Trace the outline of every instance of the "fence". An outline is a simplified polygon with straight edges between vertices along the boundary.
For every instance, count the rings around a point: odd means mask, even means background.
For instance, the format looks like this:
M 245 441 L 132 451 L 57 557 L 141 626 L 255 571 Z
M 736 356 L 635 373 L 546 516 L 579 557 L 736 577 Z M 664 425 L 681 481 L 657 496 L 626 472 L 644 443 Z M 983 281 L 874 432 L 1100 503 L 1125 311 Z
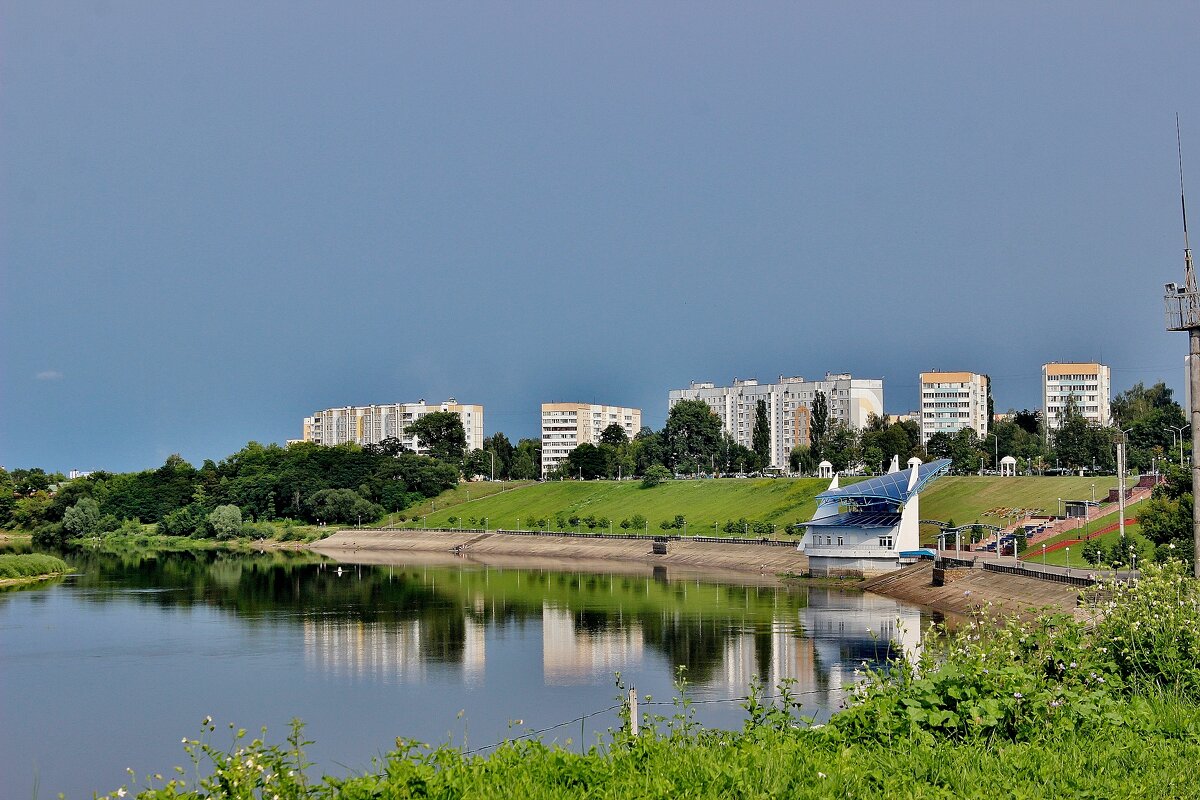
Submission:
M 1062 583 L 1079 587 L 1088 587 L 1097 583 L 1096 577 L 1089 575 L 1070 575 L 1063 573 L 1038 570 L 1016 565 L 1003 565 L 984 561 L 983 566 L 984 570 L 1033 578 L 1048 581 Z
M 564 538 L 604 539 L 645 540 L 651 541 L 665 539 L 672 541 L 689 541 L 709 543 L 744 545 L 750 544 L 767 546 L 795 548 L 799 540 L 786 540 L 698 536 L 687 536 L 679 534 L 665 534 L 589 533 L 566 531 L 544 531 L 493 529 L 489 530 L 466 528 L 458 529 L 432 528 L 428 529 L 396 528 L 364 529 L 355 530 L 420 533 L 428 532 L 464 534 L 494 534 Z

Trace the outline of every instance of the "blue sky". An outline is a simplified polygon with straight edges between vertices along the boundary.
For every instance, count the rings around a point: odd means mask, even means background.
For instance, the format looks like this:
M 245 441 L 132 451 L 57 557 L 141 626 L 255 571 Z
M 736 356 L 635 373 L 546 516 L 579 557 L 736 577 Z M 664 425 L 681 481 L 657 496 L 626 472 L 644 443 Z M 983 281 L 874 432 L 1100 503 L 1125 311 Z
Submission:
M 1163 331 L 1162 283 L 1183 278 L 1174 115 L 1178 110 L 1200 210 L 1200 8 L 1194 4 L 904 4 L 101 2 L 0 3 L 0 321 L 6 346 L 0 369 L 0 464 L 120 470 L 157 466 L 174 451 L 195 462 L 227 455 L 245 443 L 297 437 L 302 416 L 327 406 L 448 398 L 484 404 L 488 432 L 536 436 L 541 401 L 578 400 L 642 406 L 647 424 L 662 425 L 668 391 L 690 381 L 845 371 L 883 379 L 890 412 L 916 407 L 918 371 L 933 368 L 990 372 L 998 408 L 1037 406 L 1043 361 L 1101 359 L 1112 365 L 1115 388 L 1163 379 L 1181 392 L 1185 336 Z

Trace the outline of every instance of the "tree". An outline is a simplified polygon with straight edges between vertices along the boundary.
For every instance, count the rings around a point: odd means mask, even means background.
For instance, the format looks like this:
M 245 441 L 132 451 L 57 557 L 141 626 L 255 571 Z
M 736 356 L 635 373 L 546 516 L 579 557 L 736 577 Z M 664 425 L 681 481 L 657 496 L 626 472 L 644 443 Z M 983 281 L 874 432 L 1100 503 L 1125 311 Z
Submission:
M 468 479 L 478 476 L 489 476 L 492 462 L 492 457 L 489 452 L 481 449 L 477 449 L 469 452 L 464 458 L 462 468 L 462 474 Z
M 493 453 L 495 458 L 495 478 L 506 479 L 511 477 L 515 449 L 503 432 L 497 432 L 485 441 L 484 450 Z
M 655 487 L 667 480 L 671 479 L 671 472 L 661 465 L 655 464 L 648 468 L 644 474 L 641 486 L 646 489 Z
M 695 399 L 678 401 L 670 410 L 663 435 L 665 440 L 664 455 L 667 466 L 674 469 L 688 461 L 693 468 L 701 463 L 709 463 L 715 458 L 721 434 L 720 420 L 704 400 Z
M 807 474 L 814 471 L 817 464 L 810 448 L 803 445 L 798 445 L 792 449 L 789 458 L 789 465 L 792 471 L 803 474 Z
M 811 407 L 810 424 L 810 443 L 815 459 L 819 461 L 823 458 L 826 436 L 829 429 L 829 415 L 827 398 L 823 392 L 819 390 L 815 392 Z
M 420 418 L 406 427 L 404 432 L 416 436 L 418 443 L 428 448 L 431 456 L 441 461 L 456 464 L 461 463 L 466 446 L 465 432 L 460 416 L 453 412 L 439 412 L 430 413 Z
M 240 534 L 242 526 L 242 512 L 236 505 L 222 505 L 213 510 L 207 517 L 207 521 L 218 539 L 228 539 L 233 538 Z
M 949 442 L 949 452 L 948 457 L 952 460 L 951 469 L 957 473 L 964 474 L 978 471 L 981 466 L 983 454 L 979 447 L 977 434 L 973 428 L 965 427 L 956 432 Z
M 67 509 L 63 517 L 63 525 L 66 530 L 78 536 L 89 536 L 98 532 L 101 515 L 99 505 L 92 497 L 83 497 L 73 506 Z
M 1149 469 L 1154 458 L 1160 456 L 1179 459 L 1181 454 L 1175 440 L 1186 421 L 1182 407 L 1173 399 L 1173 391 L 1162 382 L 1147 388 L 1140 382 L 1115 397 L 1111 405 L 1112 417 L 1120 428 L 1128 430 L 1127 460 L 1129 467 L 1139 470 Z M 1183 453 L 1190 451 L 1190 436 L 1184 435 L 1183 440 Z
M 599 448 L 589 443 L 584 443 L 570 451 L 567 457 L 567 473 L 571 476 L 587 480 L 591 480 L 605 475 L 606 463 L 604 452 Z
M 340 523 L 374 522 L 384 513 L 383 508 L 368 501 L 355 491 L 350 489 L 327 489 L 315 493 L 308 499 L 307 504 L 311 518 L 317 521 Z
M 856 431 L 839 422 L 827 434 L 824 449 L 824 458 L 830 461 L 835 470 L 840 472 L 861 463 L 861 451 L 859 437 Z
M 663 464 L 665 460 L 663 452 L 663 435 L 648 427 L 643 427 L 635 437 L 633 442 L 634 450 L 633 454 L 636 473 L 644 475 L 653 464 Z
M 1034 410 L 1024 409 L 1014 413 L 1012 421 L 1023 430 L 1030 434 L 1037 436 L 1041 434 L 1042 412 L 1039 410 Z
M 600 443 L 615 446 L 619 446 L 628 442 L 629 438 L 623 426 L 615 422 L 610 424 L 601 432 L 600 439 Z
M 529 450 L 519 450 L 515 454 L 510 477 L 516 480 L 531 480 L 538 478 L 539 466 L 535 464 Z
M 770 424 L 766 400 L 758 399 L 756 406 L 755 420 L 752 433 L 752 449 L 758 456 L 764 466 L 770 463 L 771 459 L 770 444 Z

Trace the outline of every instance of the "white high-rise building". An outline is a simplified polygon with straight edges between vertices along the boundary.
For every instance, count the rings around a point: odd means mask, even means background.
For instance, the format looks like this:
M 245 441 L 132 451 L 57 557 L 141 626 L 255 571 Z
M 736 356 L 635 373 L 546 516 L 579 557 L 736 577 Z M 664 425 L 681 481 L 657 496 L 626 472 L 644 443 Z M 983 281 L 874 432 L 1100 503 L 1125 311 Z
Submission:
M 758 400 L 766 402 L 770 433 L 771 467 L 787 468 L 791 451 L 796 446 L 810 444 L 811 405 L 817 391 L 823 392 L 827 400 L 830 427 L 840 422 L 853 429 L 863 429 L 870 414 L 884 415 L 883 379 L 856 379 L 848 374 L 827 373 L 823 380 L 808 381 L 801 377 L 780 376 L 777 383 L 761 384 L 755 379 L 734 379 L 733 386 L 719 387 L 712 383 L 692 382 L 689 388 L 669 391 L 668 409 L 682 400 L 703 399 L 718 416 L 724 429 L 738 444 L 751 449 Z
M 1110 425 L 1111 374 L 1108 366 L 1093 362 L 1053 362 L 1043 365 L 1042 372 L 1043 394 L 1043 416 L 1047 430 L 1055 430 L 1060 427 L 1064 409 L 1069 398 L 1073 398 L 1077 410 L 1090 422 L 1103 426 Z
M 611 424 L 619 424 L 631 440 L 641 429 L 641 410 L 636 408 L 565 402 L 561 403 L 542 403 L 541 411 L 542 474 L 547 475 L 561 464 L 572 450 L 584 443 L 599 445 L 602 431 Z
M 945 433 L 952 436 L 964 428 L 971 427 L 981 439 L 988 434 L 990 427 L 988 412 L 989 379 L 985 375 L 969 372 L 925 372 L 920 374 L 921 390 L 921 445 L 927 444 L 930 437 L 937 433 Z
M 304 418 L 302 440 L 325 445 L 334 445 L 351 442 L 362 445 L 377 443 L 387 438 L 395 438 L 410 450 L 424 455 L 429 449 L 412 434 L 405 433 L 405 427 L 433 412 L 452 412 L 458 414 L 463 423 L 467 450 L 482 449 L 484 442 L 484 406 L 459 404 L 453 397 L 441 404 L 429 405 L 423 399 L 416 403 L 405 403 L 335 408 L 315 412 L 312 416 Z

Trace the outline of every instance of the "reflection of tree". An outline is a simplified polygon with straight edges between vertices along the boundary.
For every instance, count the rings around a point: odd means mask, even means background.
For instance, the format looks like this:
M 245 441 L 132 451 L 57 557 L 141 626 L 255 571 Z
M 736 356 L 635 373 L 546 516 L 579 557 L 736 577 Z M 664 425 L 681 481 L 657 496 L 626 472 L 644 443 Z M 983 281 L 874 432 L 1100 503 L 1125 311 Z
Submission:
M 540 571 L 343 565 L 340 577 L 335 566 L 307 553 L 238 554 L 219 551 L 167 553 L 126 552 L 118 554 L 81 551 L 68 556 L 81 571 L 75 585 L 91 590 L 81 596 L 92 602 L 128 601 L 171 607 L 205 605 L 224 609 L 254 625 L 269 617 L 274 624 L 318 619 L 321 624 L 397 625 L 418 622 L 421 656 L 426 661 L 460 663 L 464 659 L 468 621 L 491 626 L 541 624 L 544 605 L 548 603 L 571 614 L 578 635 L 596 636 L 613 631 L 640 630 L 645 645 L 661 653 L 673 665 L 686 665 L 691 681 L 709 681 L 722 664 L 731 638 L 754 630 L 755 670 L 766 677 L 771 655 L 771 622 L 777 619 L 795 619 L 808 600 L 805 592 L 727 585 L 718 585 L 603 574 Z M 154 589 L 160 591 L 132 592 L 128 589 Z
M 646 644 L 662 652 L 672 665 L 686 666 L 688 681 L 707 682 L 723 662 L 730 629 L 729 619 L 663 614 L 645 616 L 640 619 Z

